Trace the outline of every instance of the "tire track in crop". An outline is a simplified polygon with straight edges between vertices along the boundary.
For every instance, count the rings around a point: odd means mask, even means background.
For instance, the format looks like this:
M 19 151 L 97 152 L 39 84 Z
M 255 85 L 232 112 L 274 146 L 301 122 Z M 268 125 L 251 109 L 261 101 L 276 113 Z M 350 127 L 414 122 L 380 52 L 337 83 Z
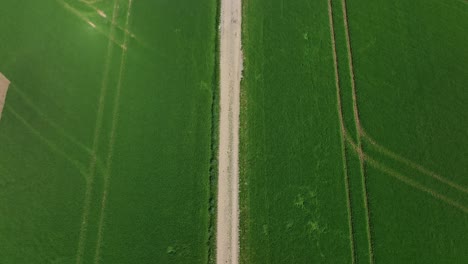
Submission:
M 45 137 L 32 125 L 16 111 L 10 105 L 5 105 L 5 110 L 9 112 L 29 130 L 33 134 L 37 137 L 52 151 L 66 159 L 69 162 L 80 172 L 80 174 L 86 177 L 86 170 L 84 165 L 79 161 L 71 157 L 64 151 L 55 144 Z
M 350 42 L 349 29 L 346 4 L 345 0 L 341 0 L 345 31 L 348 60 L 349 73 L 351 78 L 351 82 L 353 106 L 353 113 L 358 135 L 357 136 L 357 142 L 352 145 L 354 152 L 359 156 L 362 165 L 366 162 L 376 168 L 414 188 L 429 194 L 433 197 L 465 212 L 467 208 L 463 205 L 432 189 L 422 185 L 418 182 L 379 163 L 364 153 L 362 148 L 361 139 L 362 138 L 378 149 L 378 151 L 427 175 L 462 192 L 466 193 L 467 189 L 439 175 L 428 170 L 422 166 L 411 161 L 392 152 L 379 144 L 366 133 L 362 127 L 359 117 L 359 112 L 357 98 L 357 94 L 355 82 L 354 70 L 352 60 L 352 51 Z M 370 255 L 370 260 L 373 264 L 373 254 L 368 202 L 366 202 L 367 221 Z M 361 169 L 363 178 L 363 190 L 367 193 L 363 194 L 367 201 L 368 196 L 365 175 L 365 170 Z M 345 138 L 349 143 L 353 143 L 352 139 L 348 134 Z
M 388 167 L 369 156 L 365 153 L 363 153 L 363 158 L 371 165 L 375 168 L 395 178 L 411 187 L 426 193 L 430 195 L 434 198 L 439 200 L 458 209 L 467 214 L 468 214 L 468 207 L 442 194 L 431 188 L 425 186 L 409 177 L 404 175 L 400 173 L 395 170 Z M 347 133 L 345 130 L 346 135 L 345 137 L 348 144 L 352 146 L 353 151 L 357 154 L 359 150 L 357 145 Z
M 447 178 L 436 173 L 396 153 L 383 146 L 377 142 L 361 127 L 360 129 L 364 140 L 371 144 L 378 151 L 397 161 L 406 165 L 422 173 L 439 181 L 440 182 L 460 191 L 468 195 L 468 188 L 458 184 L 452 181 Z
M 348 62 L 349 72 L 351 79 L 352 98 L 353 104 L 353 109 L 354 119 L 357 130 L 357 138 L 358 154 L 360 162 L 361 177 L 361 181 L 363 192 L 364 205 L 366 212 L 367 230 L 369 253 L 369 260 L 371 264 L 374 263 L 374 257 L 372 241 L 371 228 L 370 218 L 368 197 L 367 186 L 366 173 L 364 167 L 364 162 L 361 138 L 361 124 L 359 116 L 359 110 L 357 100 L 357 94 L 356 90 L 354 70 L 353 65 L 353 59 L 351 47 L 348 20 L 347 11 L 346 0 L 341 0 L 343 20 L 345 29 L 346 44 L 348 56 Z
M 62 127 L 52 120 L 33 102 L 26 93 L 15 84 L 11 83 L 13 84 L 10 84 L 11 91 L 12 91 L 18 94 L 34 112 L 38 114 L 45 122 L 49 124 L 49 126 L 53 128 L 60 134 L 72 143 L 88 154 L 91 154 L 92 152 L 91 148 L 90 148 L 81 142 L 71 135 Z
M 372 145 L 378 149 L 382 153 L 421 172 L 426 175 L 435 179 L 442 183 L 443 183 L 466 194 L 468 193 L 468 189 L 465 187 L 455 183 L 427 169 L 422 166 L 402 157 L 380 145 L 368 135 L 362 126 L 359 117 L 359 110 L 357 98 L 357 92 L 354 72 L 353 59 L 349 29 L 346 0 L 341 0 L 343 15 L 343 20 L 345 28 L 346 44 L 348 55 L 348 59 L 349 73 L 351 77 L 352 96 L 354 116 L 356 122 L 357 136 L 357 144 L 353 148 L 362 158 L 359 159 L 365 160 L 382 169 L 386 172 L 390 174 L 411 186 L 428 193 L 435 197 L 452 205 L 465 212 L 466 212 L 467 207 L 464 206 L 429 188 L 425 187 L 411 179 L 407 177 L 403 177 L 398 173 L 380 164 L 362 152 L 361 137 L 368 141 Z
M 340 86 L 336 47 L 336 40 L 334 27 L 332 5 L 331 0 L 328 0 L 328 8 L 329 24 L 331 39 L 332 53 L 334 65 L 335 80 L 335 84 L 337 100 L 337 111 L 339 119 L 341 148 L 341 153 L 343 165 L 343 170 L 345 186 L 347 207 L 348 221 L 349 238 L 350 242 L 351 262 L 352 264 L 356 263 L 355 246 L 355 242 L 353 236 L 353 229 L 351 199 L 349 179 L 347 162 L 346 158 L 345 143 L 345 130 L 342 109 Z
M 79 238 L 76 256 L 76 264 L 81 264 L 84 252 L 85 242 L 91 204 L 91 201 L 97 162 L 97 152 L 99 148 L 99 142 L 103 120 L 106 93 L 107 93 L 111 62 L 112 62 L 113 42 L 111 38 L 109 38 L 107 49 L 107 53 L 104 67 L 102 83 L 101 82 L 100 96 L 98 102 L 98 111 L 97 111 L 95 128 L 93 140 L 92 154 L 90 160 L 88 171 L 89 175 L 86 181 L 86 188 L 83 209 Z M 115 23 L 118 13 L 118 1 L 114 0 L 112 19 Z M 111 26 L 110 34 L 114 35 L 114 26 Z
M 106 167 L 104 177 L 104 184 L 101 202 L 100 215 L 97 237 L 96 248 L 95 252 L 94 263 L 97 264 L 100 262 L 100 258 L 101 246 L 103 238 L 103 230 L 107 200 L 111 175 L 112 157 L 113 159 L 114 148 L 116 137 L 116 131 L 118 124 L 121 91 L 122 85 L 123 76 L 125 69 L 128 48 L 127 47 L 130 34 L 126 33 L 124 37 L 123 50 L 121 58 L 116 93 L 114 100 L 114 105 L 112 123 L 110 137 L 108 154 L 106 163 Z M 128 4 L 126 17 L 125 28 L 127 29 L 125 32 L 128 32 L 129 24 L 131 13 L 131 9 L 133 0 L 128 0 Z
M 426 169 L 422 166 L 413 162 L 410 160 L 403 157 L 380 145 L 363 130 L 364 139 L 371 144 L 375 144 L 373 151 L 376 151 L 374 155 L 378 153 L 384 155 L 381 157 L 389 157 L 402 165 L 407 166 L 410 170 L 414 170 L 413 173 L 406 172 L 408 174 L 413 174 L 412 177 L 407 177 L 411 182 L 415 182 L 424 188 L 418 187 L 417 189 L 425 191 L 426 190 L 430 190 L 434 193 L 441 194 L 439 195 L 434 195 L 435 198 L 442 197 L 441 200 L 448 201 L 446 200 L 457 201 L 455 204 L 462 205 L 466 203 L 468 196 L 466 192 L 466 188 L 453 182 L 446 178 Z M 383 172 L 382 167 L 389 168 L 384 171 L 386 173 L 391 170 L 398 174 L 403 175 L 405 172 L 397 172 L 398 169 L 392 168 L 392 169 L 387 165 L 380 163 L 379 167 Z M 378 163 L 375 158 L 375 155 L 372 159 L 369 153 L 364 152 L 365 159 L 374 161 L 374 165 Z M 354 148 L 355 144 L 349 135 L 349 143 L 355 152 L 357 153 Z M 455 194 L 457 198 L 453 199 L 449 198 L 445 199 L 449 193 Z M 436 180 L 431 183 L 426 181 L 429 178 Z M 447 187 L 446 191 L 441 191 L 439 187 Z M 414 187 L 414 184 L 409 184 L 409 186 Z M 404 181 L 402 182 L 406 183 L 409 181 Z M 418 181 L 417 178 L 421 178 Z M 460 207 L 459 205 L 454 207 Z
M 343 120 L 343 111 L 340 98 L 338 100 L 339 115 L 341 132 L 354 151 L 360 159 L 362 176 L 362 182 L 366 207 L 367 217 L 367 227 L 369 251 L 369 262 L 374 263 L 369 212 L 367 190 L 366 186 L 365 171 L 362 165 L 366 163 L 380 170 L 413 188 L 426 193 L 430 195 L 434 198 L 460 210 L 465 213 L 467 213 L 468 208 L 464 205 L 430 188 L 425 186 L 414 180 L 376 161 L 363 152 L 361 138 L 365 140 L 378 149 L 378 151 L 423 173 L 462 192 L 466 193 L 466 188 L 455 183 L 439 175 L 428 170 L 422 166 L 413 162 L 390 151 L 373 140 L 363 129 L 359 117 L 359 110 L 358 106 L 354 72 L 352 60 L 352 53 L 349 32 L 348 20 L 345 0 L 341 0 L 343 16 L 343 22 L 345 30 L 347 55 L 348 55 L 348 65 L 351 82 L 353 109 L 353 115 L 357 132 L 357 142 L 354 142 L 351 136 L 347 132 Z M 338 72 L 336 44 L 334 38 L 333 11 L 329 11 L 330 21 L 332 33 L 333 54 L 335 66 L 335 74 L 339 98 L 341 94 L 339 84 L 339 77 Z M 331 0 L 329 0 L 329 9 L 332 9 Z
M 365 177 L 364 162 L 362 154 L 362 147 L 359 142 L 358 161 L 359 159 L 359 170 L 360 177 L 354 178 L 350 178 L 351 174 L 347 166 L 348 173 L 347 180 L 347 191 L 349 207 L 350 229 L 351 234 L 350 235 L 353 240 L 353 257 L 352 262 L 361 262 L 363 258 L 368 258 L 370 263 L 374 263 L 370 224 L 370 222 L 367 189 Z M 329 0 L 328 6 L 329 12 L 330 29 L 332 30 L 332 46 L 335 70 L 335 78 L 338 100 L 338 108 L 341 133 L 346 141 L 347 136 L 344 118 L 344 111 L 342 107 L 342 91 L 340 85 L 340 81 L 338 61 L 338 53 L 336 43 L 336 34 L 333 9 L 334 9 L 333 0 Z M 358 114 L 357 103 L 356 105 L 353 100 L 353 114 L 355 127 L 358 127 L 359 122 L 356 121 Z M 346 162 L 349 157 L 346 151 L 346 145 L 343 141 L 343 146 Z M 352 189 L 360 190 L 361 195 L 357 194 L 353 195 Z M 355 221 L 358 219 L 363 222 L 361 225 Z M 363 209 L 362 216 L 359 212 L 362 205 Z M 354 90 L 351 83 L 351 92 L 354 92 Z M 366 248 L 363 247 L 364 243 L 367 243 Z M 346 52 L 349 58 L 349 55 L 348 49 Z M 358 244 L 362 244 L 362 246 L 358 246 Z M 359 208 L 352 208 L 356 206 Z

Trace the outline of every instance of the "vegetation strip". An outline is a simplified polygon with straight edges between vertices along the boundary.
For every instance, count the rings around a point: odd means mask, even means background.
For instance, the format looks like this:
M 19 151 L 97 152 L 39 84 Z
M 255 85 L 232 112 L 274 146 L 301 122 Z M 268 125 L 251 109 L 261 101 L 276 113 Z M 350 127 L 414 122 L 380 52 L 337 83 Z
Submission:
M 220 14 L 220 118 L 218 184 L 217 233 L 217 263 L 238 263 L 239 247 L 239 200 L 238 196 L 239 188 L 238 146 L 239 140 L 240 85 L 242 66 L 241 37 L 241 0 L 222 0 Z
M 219 100 L 219 84 L 220 86 L 219 77 L 219 43 L 220 39 L 218 30 L 220 23 L 220 0 L 216 0 L 216 7 L 214 31 L 214 57 L 212 81 L 211 110 L 211 127 L 210 132 L 211 136 L 210 149 L 211 155 L 210 159 L 209 178 L 208 212 L 209 216 L 207 246 L 208 244 L 207 260 L 207 264 L 212 264 L 216 263 L 216 220 L 217 218 L 216 213 L 217 207 L 216 203 L 217 187 L 218 159 L 219 131 L 219 107 L 220 109 Z

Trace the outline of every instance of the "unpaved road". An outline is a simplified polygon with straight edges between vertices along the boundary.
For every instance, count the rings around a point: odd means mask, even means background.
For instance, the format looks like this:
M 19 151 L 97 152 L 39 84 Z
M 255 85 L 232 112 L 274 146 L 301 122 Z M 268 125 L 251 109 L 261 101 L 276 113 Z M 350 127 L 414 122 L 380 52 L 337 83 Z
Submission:
M 0 118 L 1 120 L 1 116 L 4 105 L 8 87 L 9 87 L 10 82 L 1 72 L 0 75 Z
M 241 28 L 241 0 L 221 0 L 220 35 L 220 126 L 218 182 L 217 233 L 217 264 L 237 264 L 239 253 L 239 175 L 238 159 L 240 92 L 240 83 L 242 71 Z

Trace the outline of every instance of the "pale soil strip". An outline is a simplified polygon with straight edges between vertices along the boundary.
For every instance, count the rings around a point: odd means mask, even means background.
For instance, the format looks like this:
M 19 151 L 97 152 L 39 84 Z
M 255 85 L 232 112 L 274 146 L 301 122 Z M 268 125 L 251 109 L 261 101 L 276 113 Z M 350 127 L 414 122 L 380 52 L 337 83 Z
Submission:
M 341 144 L 341 153 L 343 165 L 347 207 L 349 236 L 350 243 L 351 261 L 352 264 L 356 263 L 355 256 L 355 245 L 353 233 L 354 233 L 353 229 L 350 192 L 349 183 L 349 179 L 346 156 L 345 147 L 345 129 L 344 125 L 342 105 L 341 100 L 341 91 L 339 81 L 338 61 L 337 60 L 336 44 L 332 9 L 331 0 L 328 0 L 328 7 L 329 23 L 331 39 L 333 60 L 334 64 L 335 82 L 337 101 L 337 111 L 339 119 L 340 130 Z
M 10 82 L 1 72 L 0 75 L 0 120 L 1 118 L 2 111 L 4 106 L 7 93 Z
M 362 127 L 361 132 L 363 139 L 369 142 L 373 146 L 380 152 L 394 159 L 395 160 L 405 164 L 410 167 L 419 171 L 424 174 L 433 178 L 440 182 L 445 184 L 467 194 L 468 194 L 468 188 L 460 185 L 434 172 L 429 170 L 418 164 L 400 155 L 399 155 L 385 147 L 376 142 Z
M 446 203 L 468 214 L 468 207 L 465 206 L 432 189 L 424 186 L 418 182 L 386 166 L 370 157 L 363 152 L 363 157 L 366 161 L 377 169 L 382 171 L 408 185 L 416 189 L 426 193 L 430 195 L 434 198 Z M 357 145 L 350 136 L 346 134 L 346 140 L 352 147 L 357 154 L 359 150 Z
M 103 230 L 105 215 L 105 211 L 106 207 L 110 181 L 111 175 L 112 160 L 114 151 L 114 146 L 116 138 L 116 131 L 118 124 L 119 116 L 120 100 L 123 77 L 123 73 L 124 74 L 127 56 L 127 47 L 129 38 L 129 34 L 125 33 L 124 39 L 123 50 L 120 63 L 120 68 L 119 72 L 115 98 L 114 99 L 114 105 L 112 123 L 109 145 L 109 149 L 106 164 L 106 171 L 104 175 L 104 184 L 101 203 L 99 224 L 97 236 L 96 248 L 95 252 L 94 263 L 97 264 L 100 262 L 100 258 L 101 246 L 103 238 Z M 131 9 L 133 0 L 128 0 L 128 7 L 126 17 L 125 28 L 128 29 L 130 20 L 131 13 Z
M 240 85 L 242 70 L 242 63 L 243 57 L 241 49 L 241 0 L 221 0 L 220 29 L 220 125 L 218 181 L 217 214 L 217 264 L 237 264 L 239 260 L 239 179 L 238 157 L 240 98 Z
M 26 93 L 21 90 L 17 85 L 13 84 L 10 86 L 12 87 L 12 91 L 14 91 L 19 94 L 22 98 L 38 115 L 42 117 L 42 119 L 58 132 L 72 143 L 74 144 L 85 152 L 89 154 L 91 154 L 92 150 L 90 148 L 79 141 L 74 137 L 71 135 L 62 127 L 49 118 L 29 97 Z
M 86 189 L 80 231 L 77 252 L 76 264 L 81 264 L 84 251 L 84 244 L 86 240 L 86 234 L 89 217 L 89 212 L 91 205 L 91 199 L 97 162 L 97 152 L 99 148 L 99 141 L 103 119 L 105 101 L 108 85 L 113 49 L 113 43 L 109 37 L 106 59 L 104 66 L 103 77 L 100 92 L 99 102 L 96 120 L 92 151 L 89 167 L 89 176 L 86 182 Z M 118 4 L 117 0 L 114 0 L 113 16 L 112 19 L 115 22 L 117 15 Z M 114 28 L 112 25 L 111 30 L 111 35 L 114 34 Z
M 341 0 L 342 6 L 343 19 L 345 30 L 346 42 L 348 57 L 349 74 L 350 74 L 352 93 L 353 107 L 354 119 L 357 130 L 357 140 L 358 154 L 360 162 L 361 177 L 362 179 L 363 196 L 366 213 L 368 244 L 369 248 L 369 260 L 371 264 L 374 263 L 374 257 L 372 241 L 371 232 L 369 210 L 367 189 L 366 182 L 366 178 L 364 166 L 364 162 L 362 150 L 361 135 L 361 124 L 359 116 L 359 111 L 358 106 L 354 72 L 350 39 L 348 22 L 346 2 L 345 0 Z

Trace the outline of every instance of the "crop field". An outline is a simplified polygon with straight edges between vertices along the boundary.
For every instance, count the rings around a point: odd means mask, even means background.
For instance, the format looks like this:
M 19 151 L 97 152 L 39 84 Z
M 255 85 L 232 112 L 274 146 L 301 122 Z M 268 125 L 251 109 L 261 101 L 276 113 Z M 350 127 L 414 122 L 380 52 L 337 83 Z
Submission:
M 240 165 L 241 189 L 241 263 L 466 263 L 468 240 L 468 160 L 468 111 L 466 87 L 468 80 L 468 55 L 467 51 L 468 5 L 465 1 L 434 0 L 426 1 L 367 1 L 361 0 L 279 1 L 244 1 L 243 19 L 244 79 L 242 84 Z
M 468 264 L 468 2 L 464 0 L 180 0 L 0 0 L 0 264 L 198 263 L 202 264 L 321 263 L 373 264 L 377 263 Z
M 244 2 L 244 34 L 243 38 L 245 62 L 241 107 L 241 151 L 240 155 L 241 185 L 241 258 L 243 263 L 316 263 L 325 260 L 330 263 L 346 263 L 350 258 L 348 219 L 340 131 L 336 103 L 336 92 L 327 7 L 327 1 L 248 1 Z
M 212 118 L 217 79 L 215 59 L 216 39 L 216 1 L 57 0 L 25 1 L 1 0 L 0 5 L 0 71 L 11 81 L 0 125 L 0 263 L 74 263 L 205 263 L 212 258 L 213 215 L 210 203 L 213 154 L 212 148 L 216 122 Z

